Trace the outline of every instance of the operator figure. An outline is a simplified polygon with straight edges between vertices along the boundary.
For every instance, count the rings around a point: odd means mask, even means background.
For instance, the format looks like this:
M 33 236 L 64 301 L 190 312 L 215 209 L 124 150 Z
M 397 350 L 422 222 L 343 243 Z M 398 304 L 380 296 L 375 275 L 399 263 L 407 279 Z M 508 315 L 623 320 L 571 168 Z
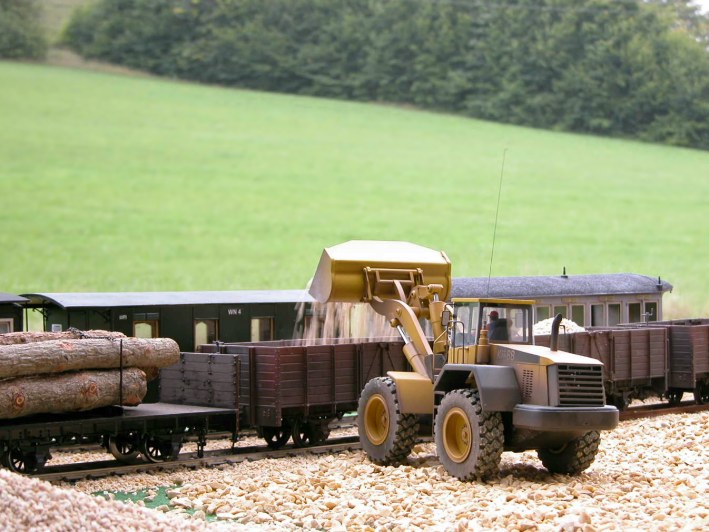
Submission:
M 505 320 L 498 320 L 499 314 L 496 310 L 492 310 L 488 315 L 489 319 L 488 328 L 488 339 L 490 340 L 507 341 L 507 333 Z
M 499 315 L 497 311 L 496 310 L 492 310 L 488 315 L 489 319 L 489 322 L 487 326 L 488 334 L 488 338 L 494 329 L 496 324 L 499 317 Z

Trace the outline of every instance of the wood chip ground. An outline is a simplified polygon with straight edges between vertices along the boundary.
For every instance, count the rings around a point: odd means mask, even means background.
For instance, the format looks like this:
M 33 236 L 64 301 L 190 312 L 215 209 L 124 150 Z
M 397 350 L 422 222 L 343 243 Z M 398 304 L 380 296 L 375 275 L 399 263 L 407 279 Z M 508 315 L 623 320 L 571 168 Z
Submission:
M 576 478 L 549 474 L 542 468 L 534 452 L 503 454 L 500 476 L 486 483 L 461 483 L 449 477 L 437 461 L 432 444 L 418 444 L 407 463 L 398 467 L 379 467 L 367 461 L 362 451 L 245 463 L 213 469 L 109 478 L 57 487 L 6 472 L 0 473 L 0 496 L 5 512 L 6 526 L 25 530 L 28 524 L 47 530 L 112 529 L 120 523 L 123 530 L 167 530 L 177 525 L 184 530 L 287 530 L 308 529 L 331 530 L 528 530 L 551 531 L 648 530 L 709 530 L 709 412 L 624 422 L 618 429 L 604 434 L 599 454 L 591 468 Z M 140 504 L 114 502 L 109 492 L 154 491 L 161 486 L 169 486 L 170 504 L 157 510 L 144 508 Z M 92 494 L 103 491 L 109 500 Z

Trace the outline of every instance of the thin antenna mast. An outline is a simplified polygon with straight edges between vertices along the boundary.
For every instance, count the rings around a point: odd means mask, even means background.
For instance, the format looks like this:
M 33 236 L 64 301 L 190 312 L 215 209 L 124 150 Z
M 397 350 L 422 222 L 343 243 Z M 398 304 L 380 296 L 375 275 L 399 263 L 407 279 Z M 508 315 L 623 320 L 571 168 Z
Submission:
M 491 275 L 494 253 L 495 244 L 496 236 L 496 232 L 498 221 L 500 202 L 504 171 L 504 167 L 505 163 L 507 148 L 503 152 L 503 156 L 500 176 L 499 183 L 497 203 L 495 220 L 492 243 L 490 263 L 489 270 L 486 296 L 489 297 L 490 293 L 490 289 Z

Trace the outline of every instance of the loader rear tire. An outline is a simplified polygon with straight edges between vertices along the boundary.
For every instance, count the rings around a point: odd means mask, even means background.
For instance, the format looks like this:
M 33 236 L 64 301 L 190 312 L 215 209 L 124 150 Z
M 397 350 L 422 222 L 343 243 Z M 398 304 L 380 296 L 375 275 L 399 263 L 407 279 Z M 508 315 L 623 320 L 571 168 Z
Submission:
M 476 479 L 484 480 L 498 473 L 501 456 L 504 446 L 504 431 L 501 413 L 483 411 L 478 391 L 470 389 L 459 389 L 446 394 L 439 405 L 435 420 L 434 433 L 437 452 L 440 461 L 448 473 L 457 478 L 464 481 Z
M 395 382 L 390 377 L 378 377 L 369 381 L 366 385 L 359 400 L 357 422 L 360 441 L 363 448 L 372 462 L 381 465 L 389 465 L 403 461 L 411 453 L 419 429 L 417 416 L 413 414 L 402 414 L 400 411 Z
M 557 449 L 538 449 L 537 454 L 545 468 L 550 472 L 571 475 L 577 474 L 588 468 L 593 462 L 597 453 L 600 442 L 600 433 L 597 431 L 591 431 L 586 433 L 582 436 L 569 442 Z

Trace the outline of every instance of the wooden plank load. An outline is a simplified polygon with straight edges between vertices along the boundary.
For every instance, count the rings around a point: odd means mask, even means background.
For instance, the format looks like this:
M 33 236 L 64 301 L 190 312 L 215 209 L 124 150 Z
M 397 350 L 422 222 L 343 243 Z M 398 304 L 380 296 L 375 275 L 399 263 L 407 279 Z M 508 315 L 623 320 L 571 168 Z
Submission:
M 47 413 L 61 413 L 90 410 L 101 407 L 120 404 L 127 406 L 135 406 L 140 404 L 147 391 L 147 380 L 144 372 L 137 368 L 129 368 L 121 375 L 119 370 L 102 371 L 92 370 L 51 375 L 8 379 L 0 381 L 0 418 L 7 419 Z
M 159 368 L 166 367 L 179 361 L 179 347 L 174 340 L 165 338 L 146 339 L 125 337 L 119 334 L 93 330 L 90 334 L 80 333 L 77 340 L 67 335 L 56 340 L 55 333 L 24 333 L 24 342 L 8 341 L 0 334 L 0 419 L 7 419 L 42 413 L 61 413 L 87 410 L 114 405 L 134 406 L 140 404 L 147 391 L 147 382 L 157 376 Z M 11 333 L 14 341 L 21 336 L 16 333 Z
M 18 344 L 40 342 L 51 340 L 70 339 L 97 338 L 118 338 L 125 337 L 124 333 L 114 331 L 94 330 L 84 331 L 74 328 L 70 328 L 65 331 L 57 332 L 49 332 L 27 331 L 0 334 L 0 345 Z
M 164 367 L 179 362 L 179 347 L 174 340 L 167 338 L 156 338 L 152 339 L 138 338 L 100 339 L 90 338 L 82 340 L 52 340 L 44 342 L 0 346 L 0 378 L 27 376 L 48 373 L 58 373 L 86 369 L 108 369 L 121 367 L 121 357 L 123 368 L 136 367 L 152 372 L 152 368 Z

